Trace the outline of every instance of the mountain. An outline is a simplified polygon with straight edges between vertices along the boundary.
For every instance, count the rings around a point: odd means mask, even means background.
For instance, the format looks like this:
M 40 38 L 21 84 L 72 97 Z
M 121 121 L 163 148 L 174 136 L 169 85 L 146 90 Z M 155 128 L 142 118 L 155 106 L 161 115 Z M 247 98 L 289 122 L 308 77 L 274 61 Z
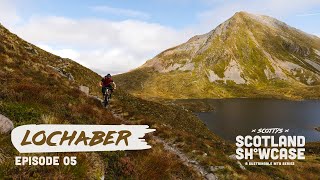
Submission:
M 232 17 L 208 33 L 203 35 L 194 36 L 185 43 L 166 50 L 162 52 L 152 59 L 147 61 L 144 65 L 127 73 L 119 75 L 115 78 L 119 84 L 132 94 L 142 97 L 149 98 L 176 99 L 201 98 L 255 97 L 272 97 L 293 99 L 312 98 L 320 98 L 320 39 L 316 36 L 305 33 L 271 17 L 251 14 L 244 12 L 238 12 Z

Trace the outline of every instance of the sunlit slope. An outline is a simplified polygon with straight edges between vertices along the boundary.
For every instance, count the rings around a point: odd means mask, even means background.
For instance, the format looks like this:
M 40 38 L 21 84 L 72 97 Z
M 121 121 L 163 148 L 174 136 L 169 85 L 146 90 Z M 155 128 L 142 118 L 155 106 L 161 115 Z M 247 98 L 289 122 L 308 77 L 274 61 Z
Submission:
M 161 53 L 154 58 L 146 62 L 143 66 L 129 72 L 117 76 L 115 80 L 129 92 L 142 97 L 167 98 L 173 99 L 180 98 L 212 98 L 235 97 L 272 97 L 293 99 L 310 98 L 320 98 L 320 40 L 318 37 L 305 33 L 271 17 L 251 14 L 244 12 L 239 12 L 213 30 L 206 34 L 193 37 L 188 42 L 169 49 Z

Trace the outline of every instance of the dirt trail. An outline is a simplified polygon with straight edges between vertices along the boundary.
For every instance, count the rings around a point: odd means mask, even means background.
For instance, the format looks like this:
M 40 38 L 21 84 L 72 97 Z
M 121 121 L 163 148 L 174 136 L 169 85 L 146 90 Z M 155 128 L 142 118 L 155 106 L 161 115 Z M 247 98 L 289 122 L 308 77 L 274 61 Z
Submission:
M 183 163 L 185 165 L 192 168 L 201 175 L 204 179 L 213 180 L 217 180 L 218 178 L 217 176 L 212 173 L 209 172 L 202 166 L 196 161 L 192 159 L 190 159 L 187 155 L 182 152 L 176 147 L 174 145 L 170 144 L 163 139 L 159 137 L 153 135 L 149 136 L 157 142 L 158 143 L 160 143 L 165 147 L 163 148 L 173 154 L 177 155 L 179 158 Z M 124 122 L 128 122 L 124 116 L 123 117 L 123 112 L 120 108 L 114 109 L 114 106 L 111 104 L 109 108 L 110 112 L 112 113 L 114 117 L 119 119 L 123 121 Z M 101 101 L 102 104 L 103 100 L 95 96 L 90 96 L 93 98 L 97 99 Z
M 210 174 L 196 161 L 191 159 L 185 154 L 181 152 L 178 148 L 174 147 L 174 145 L 171 145 L 164 140 L 156 136 L 152 136 L 153 139 L 157 142 L 163 144 L 165 150 L 166 150 L 178 156 L 183 163 L 184 164 L 189 167 L 192 167 L 195 171 L 200 173 L 203 177 L 204 176 L 208 174 Z
M 202 176 L 203 178 L 212 180 L 213 179 L 219 179 L 215 175 L 209 172 L 195 160 L 191 159 L 185 154 L 178 149 L 178 148 L 171 144 L 166 142 L 165 140 L 159 137 L 153 135 L 149 136 L 157 142 L 158 143 L 160 143 L 165 147 L 163 148 L 173 154 L 177 155 L 179 158 L 183 163 L 185 165 L 192 168 Z M 117 109 L 116 110 L 111 107 L 110 111 L 112 112 L 113 116 L 120 119 L 125 122 L 127 121 L 123 115 L 122 116 L 123 112 L 121 110 Z

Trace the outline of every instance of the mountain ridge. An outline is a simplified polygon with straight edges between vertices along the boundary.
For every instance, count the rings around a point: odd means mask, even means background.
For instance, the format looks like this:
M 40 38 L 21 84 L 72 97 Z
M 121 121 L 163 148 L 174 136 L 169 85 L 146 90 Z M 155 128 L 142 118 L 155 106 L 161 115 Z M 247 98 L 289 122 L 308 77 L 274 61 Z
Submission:
M 269 16 L 263 15 L 261 15 L 251 14 L 244 11 L 239 11 L 241 12 L 234 13 L 236 14 L 224 22 L 218 25 L 216 28 L 205 34 L 200 35 L 196 35 L 191 38 L 186 42 L 176 46 L 168 49 L 159 54 L 159 55 L 171 49 L 178 48 L 176 47 L 182 46 L 186 44 L 195 40 L 199 40 L 201 39 L 204 41 L 208 41 L 208 38 L 210 38 L 210 36 L 214 36 L 216 34 L 221 34 L 226 27 L 229 21 L 236 18 L 241 18 L 241 16 L 243 17 L 250 18 L 254 19 L 259 22 L 275 28 L 278 25 L 285 26 L 283 27 L 293 28 L 301 33 L 306 35 L 313 39 L 317 38 L 319 42 L 320 38 L 319 37 L 311 34 L 306 33 L 300 30 L 290 26 L 285 23 L 278 20 Z M 147 65 L 143 65 L 140 67 L 143 67 Z
M 234 88 L 250 89 L 257 92 L 261 86 L 277 88 L 278 84 L 282 84 L 284 87 L 296 89 L 304 88 L 302 86 L 317 87 L 320 83 L 320 38 L 303 32 L 269 16 L 259 15 L 255 15 L 244 12 L 238 12 L 232 17 L 218 26 L 208 33 L 190 38 L 187 42 L 166 50 L 156 56 L 137 69 L 129 72 L 129 74 L 142 73 L 149 78 L 141 79 L 139 91 L 132 90 L 132 87 L 126 88 L 134 94 L 148 97 L 175 98 L 206 98 L 229 97 L 250 97 L 250 94 L 236 94 L 230 91 L 229 87 L 240 86 Z M 206 95 L 199 88 L 198 91 L 188 92 L 175 89 L 176 84 L 168 82 L 161 82 L 166 86 L 170 86 L 172 90 L 166 89 L 167 93 L 151 92 L 154 91 L 163 91 L 158 88 L 150 87 L 150 84 L 157 87 L 156 82 L 161 80 L 156 76 L 170 77 L 171 82 L 175 81 L 173 74 L 182 81 L 187 83 L 187 79 L 181 75 L 193 77 L 195 85 L 204 89 L 213 89 L 212 93 Z M 117 75 L 117 80 L 126 87 L 124 82 L 127 81 L 126 74 Z M 298 98 L 296 94 L 289 94 L 282 97 L 292 99 L 299 98 L 303 98 L 304 94 Z M 270 92 L 267 96 L 276 96 L 281 97 L 281 93 L 277 92 L 273 94 Z M 319 97 L 319 95 L 304 95 L 307 97 Z M 173 91 L 180 92 L 178 95 Z M 264 94 L 259 97 L 266 97 Z

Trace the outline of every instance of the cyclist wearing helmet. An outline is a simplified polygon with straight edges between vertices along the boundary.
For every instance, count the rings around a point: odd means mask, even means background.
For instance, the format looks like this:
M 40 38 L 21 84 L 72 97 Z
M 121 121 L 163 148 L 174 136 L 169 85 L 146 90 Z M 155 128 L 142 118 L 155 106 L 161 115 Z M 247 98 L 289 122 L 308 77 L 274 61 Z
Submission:
M 106 91 L 106 89 L 107 89 L 111 90 L 112 93 L 115 88 L 116 90 L 116 84 L 114 83 L 110 74 L 106 75 L 101 81 L 100 86 L 102 86 L 102 91 L 103 97 Z M 112 94 L 111 92 L 110 97 L 111 99 L 111 94 Z

